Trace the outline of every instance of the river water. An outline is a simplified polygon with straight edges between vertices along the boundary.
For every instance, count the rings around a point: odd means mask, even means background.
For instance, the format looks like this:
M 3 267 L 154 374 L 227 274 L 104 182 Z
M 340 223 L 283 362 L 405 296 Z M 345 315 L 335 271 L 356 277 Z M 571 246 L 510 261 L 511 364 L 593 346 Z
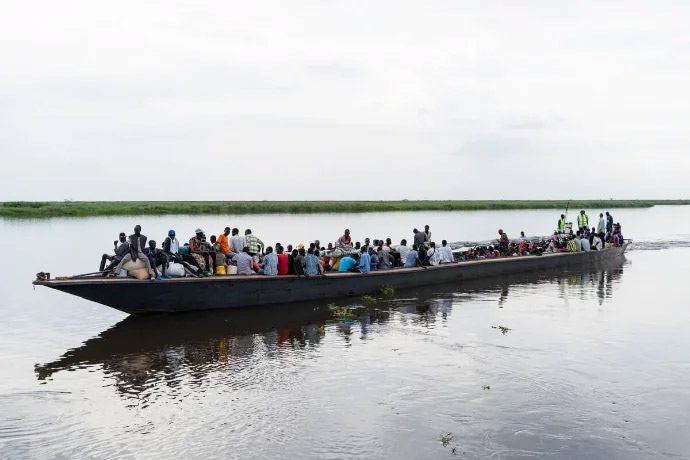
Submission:
M 5 282 L 0 303 L 0 459 L 304 458 L 309 459 L 371 458 L 612 459 L 690 458 L 690 340 L 689 331 L 690 215 L 688 207 L 657 207 L 612 212 L 636 247 L 622 261 L 573 271 L 544 272 L 399 293 L 364 307 L 360 299 L 339 299 L 335 303 L 353 308 L 353 319 L 334 319 L 325 302 L 196 314 L 135 317 L 48 289 L 32 289 L 30 282 L 41 269 L 56 275 L 92 272 L 119 232 L 141 223 L 145 234 L 160 241 L 170 227 L 186 240 L 198 225 L 215 234 L 226 226 L 249 227 L 268 244 L 335 240 L 346 226 L 356 238 L 410 238 L 412 228 L 430 224 L 435 240 L 487 240 L 502 226 L 513 238 L 523 229 L 529 236 L 549 234 L 559 213 L 544 211 L 447 212 L 300 216 L 182 216 L 0 221 Z

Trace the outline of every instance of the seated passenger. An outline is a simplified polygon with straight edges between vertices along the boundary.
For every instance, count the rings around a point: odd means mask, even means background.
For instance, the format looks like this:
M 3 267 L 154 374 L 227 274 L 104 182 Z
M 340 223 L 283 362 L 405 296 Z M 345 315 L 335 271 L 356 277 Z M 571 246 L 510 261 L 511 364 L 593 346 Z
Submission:
M 319 261 L 318 257 L 315 253 L 315 249 L 309 248 L 305 257 L 304 258 L 304 272 L 307 277 L 311 277 L 323 274 Z M 318 254 L 318 249 L 316 251 Z
M 233 258 L 233 262 L 237 263 L 237 275 L 254 275 L 255 273 L 253 266 L 254 262 L 253 258 L 249 253 L 249 248 L 245 246 L 243 249 L 243 251 Z
M 389 270 L 392 266 L 391 259 L 392 259 L 390 250 L 385 250 L 383 246 L 378 246 L 378 270 Z
M 417 249 L 418 249 L 416 245 L 413 245 L 412 249 L 408 250 L 403 267 L 408 268 L 416 267 L 417 265 L 421 263 L 418 253 Z
M 114 246 L 114 255 L 103 254 L 102 259 L 100 265 L 99 271 L 104 272 L 102 271 L 109 272 L 115 266 L 119 264 L 119 263 L 129 251 L 129 244 L 125 233 L 121 232 L 119 235 L 119 245 L 117 240 L 113 242 Z M 106 261 L 110 261 L 110 264 L 106 267 Z
M 301 244 L 297 247 L 302 246 L 299 250 L 293 250 L 293 262 L 295 274 L 299 277 L 305 275 L 304 266 L 305 268 L 305 260 L 306 252 L 303 246 Z
M 335 247 L 347 252 L 351 251 L 353 249 L 352 240 L 350 234 L 350 229 L 345 229 L 343 235 L 335 242 Z
M 603 243 L 601 239 L 598 234 L 594 234 L 593 241 L 592 239 L 591 249 L 596 251 L 600 251 L 603 247 Z
M 338 266 L 338 271 L 341 272 L 356 271 L 356 272 L 360 271 L 356 268 L 357 263 L 356 259 L 351 255 L 346 255 L 340 259 Z
M 574 238 L 573 238 L 569 240 L 566 246 L 566 251 L 569 252 L 577 252 L 579 251 L 577 243 L 576 243 Z
M 203 229 L 197 228 L 195 231 L 195 236 L 189 240 L 189 250 L 191 258 L 194 262 L 201 270 L 209 275 L 213 275 L 214 261 L 214 254 L 211 246 L 207 241 Z
M 370 258 L 370 269 L 373 271 L 377 270 L 379 265 L 379 259 L 377 253 L 374 249 L 373 247 L 370 247 L 368 251 Z
M 273 248 L 270 246 L 266 248 L 266 253 L 263 258 L 261 265 L 262 269 L 261 273 L 268 276 L 277 276 L 279 273 L 279 260 L 277 255 L 273 252 Z
M 160 249 L 156 248 L 156 240 L 149 240 L 149 246 L 145 253 L 149 260 L 156 276 L 156 280 L 161 280 L 161 277 L 168 279 L 172 277 L 166 274 L 166 269 L 169 262 L 169 259 L 165 252 Z M 161 273 L 158 273 L 157 267 L 159 264 L 161 267 Z
M 188 271 L 198 277 L 203 276 L 203 271 L 198 267 L 192 265 L 185 260 L 185 256 L 186 255 L 181 254 L 179 242 L 176 238 L 176 231 L 171 229 L 168 233 L 168 237 L 164 240 L 163 249 L 170 261 L 181 264 Z M 186 257 L 193 260 L 188 254 Z
M 404 265 L 407 261 L 407 257 L 411 249 L 408 245 L 407 247 L 407 243 L 406 239 L 402 239 L 400 245 L 398 249 L 400 264 Z
M 435 245 L 435 242 L 430 242 L 429 244 L 429 248 L 427 251 L 427 258 L 429 265 L 434 266 L 439 264 L 441 259 L 440 254 Z
M 588 252 L 591 250 L 590 243 L 589 239 L 585 237 L 581 238 L 580 239 L 580 243 L 582 252 L 583 251 Z
M 440 264 L 450 263 L 454 263 L 454 257 L 451 248 L 447 244 L 447 240 L 442 240 L 442 246 L 439 250 L 440 258 Z
M 155 274 L 151 266 L 148 258 L 144 253 L 146 247 L 147 237 L 141 233 L 141 225 L 136 225 L 134 229 L 134 234 L 129 236 L 129 251 L 118 264 L 114 269 L 112 273 L 116 274 L 120 272 L 124 264 L 129 261 L 140 260 L 143 262 L 149 274 L 149 280 L 155 280 Z
M 366 247 L 362 247 L 361 250 L 359 264 L 359 269 L 361 273 L 365 274 L 370 272 L 371 268 L 370 264 L 371 262 L 371 258 Z
M 217 239 L 217 243 L 219 248 L 219 252 L 223 254 L 227 258 L 230 256 L 231 252 L 229 240 L 228 236 L 230 235 L 231 230 L 229 227 L 225 227 L 224 232 L 220 235 L 219 235 Z
M 285 254 L 282 246 L 278 246 L 276 249 L 277 255 L 277 275 L 287 275 L 289 272 L 289 259 L 287 254 Z

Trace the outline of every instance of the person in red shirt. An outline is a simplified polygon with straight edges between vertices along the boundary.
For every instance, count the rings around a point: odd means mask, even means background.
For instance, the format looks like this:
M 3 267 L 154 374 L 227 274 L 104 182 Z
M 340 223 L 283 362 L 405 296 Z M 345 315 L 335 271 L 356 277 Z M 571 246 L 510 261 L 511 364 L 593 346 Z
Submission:
M 278 268 L 278 275 L 287 275 L 289 271 L 289 266 L 288 255 L 284 254 L 282 246 L 277 246 L 276 250 L 278 261 L 277 270 Z

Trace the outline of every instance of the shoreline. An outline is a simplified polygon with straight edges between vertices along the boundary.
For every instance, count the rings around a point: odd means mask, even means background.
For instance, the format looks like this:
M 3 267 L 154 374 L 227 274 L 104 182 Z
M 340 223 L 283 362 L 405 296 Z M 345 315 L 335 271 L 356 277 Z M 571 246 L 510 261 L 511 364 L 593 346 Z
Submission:
M 263 214 L 314 214 L 382 212 L 518 210 L 528 210 L 545 209 L 564 210 L 568 200 L 420 200 L 413 201 L 404 200 L 400 201 L 162 201 L 138 202 L 116 201 L 25 202 L 21 201 L 0 203 L 0 218 L 33 218 L 153 215 L 240 215 Z M 659 205 L 690 205 L 690 200 L 570 200 L 569 211 L 581 209 L 648 208 Z

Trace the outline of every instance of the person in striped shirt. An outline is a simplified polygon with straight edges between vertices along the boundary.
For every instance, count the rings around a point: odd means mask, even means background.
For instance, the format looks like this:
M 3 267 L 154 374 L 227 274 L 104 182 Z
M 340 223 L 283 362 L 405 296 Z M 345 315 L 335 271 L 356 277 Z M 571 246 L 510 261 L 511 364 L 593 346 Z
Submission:
M 253 235 L 251 229 L 245 229 L 245 245 L 249 250 L 249 254 L 253 256 L 261 253 L 261 249 L 265 246 L 262 240 L 257 237 Z

